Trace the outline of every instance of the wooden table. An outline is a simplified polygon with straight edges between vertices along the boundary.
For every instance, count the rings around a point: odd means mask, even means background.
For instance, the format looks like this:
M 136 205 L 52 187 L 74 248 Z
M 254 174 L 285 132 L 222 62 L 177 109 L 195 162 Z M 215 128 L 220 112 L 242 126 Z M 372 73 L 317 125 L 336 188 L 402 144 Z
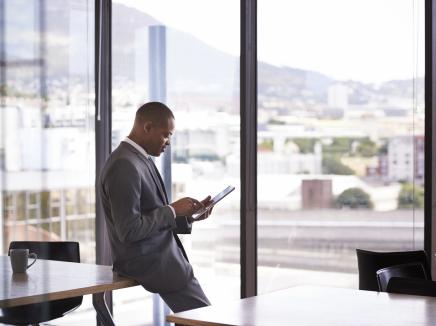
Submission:
M 135 281 L 116 275 L 110 266 L 66 262 L 38 259 L 36 263 L 24 273 L 20 274 L 13 274 L 8 256 L 0 256 L 0 274 L 2 285 L 0 289 L 0 308 L 17 306 L 27 304 L 44 302 L 50 300 L 61 299 L 90 294 L 93 294 L 93 304 L 97 312 L 100 321 L 105 325 L 115 325 L 104 300 L 104 292 L 124 288 L 131 287 L 137 285 Z
M 436 298 L 428 297 L 381 293 L 368 291 L 312 286 L 301 286 L 254 297 L 188 311 L 167 316 L 167 321 L 174 322 L 184 325 L 200 326 L 225 325 L 260 325 L 264 326 L 289 325 L 307 326 L 332 325 L 348 325 L 371 326 L 377 325 L 390 326 L 407 326 L 416 325 L 425 326 L 436 325 Z

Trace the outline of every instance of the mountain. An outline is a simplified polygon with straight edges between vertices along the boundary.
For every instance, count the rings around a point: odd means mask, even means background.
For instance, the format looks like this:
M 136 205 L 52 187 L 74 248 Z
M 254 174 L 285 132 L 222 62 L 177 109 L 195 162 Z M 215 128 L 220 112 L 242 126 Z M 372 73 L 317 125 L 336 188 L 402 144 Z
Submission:
M 261 62 L 258 62 L 258 94 L 263 97 L 272 97 L 283 100 L 297 99 L 304 100 L 309 100 L 319 102 L 325 102 L 328 87 L 335 81 L 321 73 L 287 67 L 280 67 Z
M 239 57 L 230 55 L 219 50 L 184 32 L 168 27 L 166 31 L 166 84 L 168 93 L 188 99 L 198 96 L 218 102 L 222 99 L 239 99 Z M 53 0 L 47 0 L 45 20 L 47 24 L 43 40 L 46 45 L 46 71 L 49 94 L 55 93 L 55 88 L 60 89 L 59 93 L 65 94 L 77 84 L 86 85 L 92 89 L 94 67 L 93 52 L 94 47 L 93 30 L 93 6 L 87 8 L 83 1 L 73 1 L 66 4 Z M 350 104 L 363 105 L 370 103 L 385 103 L 387 98 L 411 99 L 417 89 L 422 102 L 423 79 L 417 79 L 415 87 L 412 80 L 395 80 L 376 85 L 363 83 L 356 81 L 337 81 L 321 73 L 289 67 L 280 67 L 259 61 L 258 66 L 258 87 L 259 103 L 275 102 L 290 108 L 297 106 L 303 110 L 309 107 L 326 104 L 329 86 L 338 82 L 347 85 L 350 91 L 348 100 Z M 149 32 L 152 26 L 160 26 L 161 22 L 149 15 L 138 10 L 113 2 L 112 11 L 112 73 L 114 91 L 121 87 L 134 91 L 133 86 L 138 84 L 142 90 L 148 88 L 150 66 L 156 63 L 149 60 Z M 32 58 L 38 59 L 40 35 L 35 27 L 28 24 L 29 14 L 19 16 L 19 11 L 30 12 L 19 5 L 7 7 L 15 18 L 7 21 L 8 35 L 16 35 L 16 38 L 7 38 L 6 48 L 9 59 Z M 25 83 L 34 83 L 34 73 L 26 73 L 31 70 L 10 70 L 8 79 Z M 36 74 L 41 69 L 36 65 Z
M 191 35 L 172 28 L 166 28 L 167 50 L 167 89 L 176 92 L 184 92 L 197 93 L 208 92 L 212 94 L 227 95 L 239 92 L 239 58 L 223 52 L 205 43 Z M 283 98 L 295 97 L 303 94 L 307 97 L 308 92 L 318 101 L 325 99 L 327 87 L 333 82 L 330 78 L 320 73 L 287 67 L 277 67 L 259 61 L 258 85 L 259 93 L 268 96 Z M 112 56 L 116 63 L 113 67 L 114 75 L 122 76 L 129 80 L 135 80 L 135 43 L 139 34 L 144 32 L 143 41 L 148 42 L 144 28 L 159 23 L 151 16 L 120 4 L 114 4 L 113 35 L 113 52 Z M 144 46 L 144 53 L 140 58 L 148 61 L 148 54 Z M 136 42 L 136 52 L 139 47 Z
M 338 83 L 345 84 L 349 89 L 349 104 L 354 105 L 364 105 L 368 103 L 384 103 L 387 98 L 400 98 L 411 99 L 413 95 L 413 80 L 393 80 L 378 85 L 350 80 L 346 81 L 338 81 L 319 72 L 300 69 L 290 67 L 276 66 L 262 62 L 258 62 L 258 93 L 260 102 L 269 100 L 280 101 L 286 105 L 291 105 L 297 103 L 303 103 L 302 108 L 315 104 L 326 105 L 329 86 Z M 175 93 L 182 93 L 215 96 L 227 96 L 239 93 L 239 58 L 223 52 L 205 43 L 191 35 L 172 28 L 166 28 L 167 58 L 167 91 Z M 114 74 L 118 73 L 121 66 L 126 78 L 133 80 L 135 74 L 134 33 L 144 27 L 159 23 L 156 19 L 146 14 L 119 4 L 114 4 L 114 9 L 122 16 L 114 20 L 113 32 L 115 36 L 113 44 L 113 58 L 123 58 L 119 66 L 114 66 Z M 148 48 L 144 44 L 144 53 L 138 60 L 148 60 Z M 416 83 L 418 91 L 423 89 L 423 79 L 417 78 Z M 419 91 L 421 98 L 423 93 Z

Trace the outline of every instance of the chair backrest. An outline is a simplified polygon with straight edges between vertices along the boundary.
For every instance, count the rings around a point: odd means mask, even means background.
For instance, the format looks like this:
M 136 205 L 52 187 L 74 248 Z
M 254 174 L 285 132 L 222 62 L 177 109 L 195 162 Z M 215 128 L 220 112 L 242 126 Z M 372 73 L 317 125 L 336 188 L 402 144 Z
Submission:
M 429 280 L 414 278 L 392 277 L 389 281 L 387 287 L 386 292 L 393 293 L 405 294 L 414 295 L 427 296 L 436 297 L 436 282 Z
M 414 251 L 392 252 L 376 252 L 359 249 L 356 249 L 359 275 L 359 290 L 366 290 L 377 291 L 379 290 L 377 281 L 376 272 L 381 269 L 386 267 L 409 263 L 421 263 L 426 273 L 430 278 L 431 273 L 430 271 L 426 253 L 422 250 Z
M 429 278 L 424 269 L 421 263 L 410 263 L 406 264 L 396 265 L 381 269 L 376 272 L 379 289 L 382 293 L 387 291 L 388 284 L 391 278 L 395 277 L 408 278 L 423 279 L 428 280 Z
M 9 249 L 28 249 L 32 252 L 37 254 L 38 258 L 45 259 L 61 261 L 74 262 L 80 262 L 80 257 L 79 242 L 57 242 L 35 241 L 14 241 L 10 243 Z
M 81 305 L 83 298 L 82 296 L 72 298 L 48 301 L 43 303 L 29 304 L 21 306 L 0 309 L 0 323 L 15 324 L 35 324 L 48 321 L 57 318 L 61 317 L 65 314 L 75 309 Z M 56 242 L 34 241 L 14 241 L 10 243 L 9 249 L 27 249 L 37 254 L 38 258 L 62 261 L 75 262 L 79 263 L 80 259 L 79 242 Z

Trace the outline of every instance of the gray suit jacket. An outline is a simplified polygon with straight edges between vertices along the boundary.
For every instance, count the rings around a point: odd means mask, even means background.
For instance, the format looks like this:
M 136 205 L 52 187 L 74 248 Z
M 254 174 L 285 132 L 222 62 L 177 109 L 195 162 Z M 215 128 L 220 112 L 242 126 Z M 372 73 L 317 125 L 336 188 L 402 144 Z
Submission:
M 117 149 L 113 151 L 105 164 L 99 179 L 98 189 L 106 219 L 108 232 L 111 245 L 114 270 L 122 275 L 135 279 L 151 292 L 166 293 L 182 289 L 193 276 L 192 267 L 175 232 L 190 233 L 190 226 L 185 217 L 179 217 L 175 220 L 171 208 L 167 206 L 168 202 L 162 180 L 153 163 L 128 143 L 122 142 Z

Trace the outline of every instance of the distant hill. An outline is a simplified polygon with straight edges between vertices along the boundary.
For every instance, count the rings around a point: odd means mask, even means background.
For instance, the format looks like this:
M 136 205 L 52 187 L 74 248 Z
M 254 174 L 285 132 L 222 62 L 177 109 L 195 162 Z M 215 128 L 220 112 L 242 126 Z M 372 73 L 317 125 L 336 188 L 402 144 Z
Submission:
M 167 88 L 174 92 L 182 92 L 228 96 L 230 92 L 234 94 L 239 91 L 239 58 L 225 53 L 205 43 L 191 35 L 171 28 L 167 28 Z M 291 103 L 298 101 L 314 103 L 326 103 L 328 88 L 334 83 L 339 82 L 348 86 L 350 90 L 349 99 L 350 104 L 362 105 L 371 102 L 383 102 L 386 97 L 395 97 L 412 98 L 413 90 L 412 80 L 393 80 L 380 85 L 370 84 L 354 81 L 337 81 L 319 72 L 311 71 L 289 67 L 280 67 L 259 61 L 258 66 L 258 92 L 260 100 L 271 98 Z M 120 42 L 113 49 L 113 57 L 123 57 L 123 69 L 125 73 L 129 72 L 127 78 L 134 78 L 134 55 L 131 46 L 133 41 L 130 36 L 135 29 L 158 23 L 153 17 L 122 5 L 114 4 L 114 10 L 126 17 L 120 17 L 114 21 L 113 32 L 119 34 L 115 41 Z M 423 86 L 423 78 L 417 80 L 418 88 Z M 120 67 L 115 67 L 115 74 Z
M 208 45 L 191 35 L 171 28 L 167 28 L 167 88 L 172 91 L 179 92 L 199 93 L 208 92 L 214 95 L 233 93 L 239 90 L 239 57 L 232 56 Z M 294 98 L 298 97 L 320 101 L 325 100 L 327 88 L 334 80 L 320 73 L 287 67 L 277 67 L 259 61 L 258 68 L 258 92 L 264 96 L 271 96 L 279 98 Z M 134 31 L 138 31 L 151 25 L 159 23 L 152 17 L 135 9 L 118 4 L 114 4 L 113 35 L 113 60 L 119 58 L 113 68 L 114 75 L 123 76 L 127 79 L 135 80 L 135 54 L 132 47 L 135 42 Z M 147 60 L 147 53 L 142 57 Z
M 170 93 L 216 97 L 237 97 L 239 93 L 239 58 L 223 52 L 205 43 L 191 35 L 168 27 L 166 31 L 167 43 L 167 88 Z M 47 32 L 46 36 L 47 46 L 47 75 L 49 87 L 61 87 L 66 90 L 75 83 L 87 84 L 87 72 L 93 72 L 92 50 L 95 42 L 91 37 L 86 44 L 86 36 L 92 26 L 86 26 L 86 8 L 67 3 L 70 8 L 65 8 L 63 2 L 49 1 L 47 8 Z M 148 54 L 148 32 L 150 26 L 161 24 L 157 19 L 140 11 L 117 3 L 113 3 L 112 32 L 112 68 L 114 87 L 140 80 L 145 86 L 148 82 L 149 61 Z M 337 81 L 318 72 L 286 67 L 280 67 L 259 61 L 258 66 L 258 92 L 260 101 L 281 101 L 287 105 L 291 103 L 303 103 L 302 108 L 313 103 L 325 104 L 327 100 L 328 88 Z M 388 81 L 379 85 L 367 84 L 356 81 L 339 81 L 350 88 L 349 100 L 350 104 L 383 103 L 387 97 L 411 99 L 414 91 L 412 79 Z M 17 39 L 9 39 L 7 45 L 10 58 L 28 57 L 29 46 L 25 46 L 25 33 L 21 33 L 28 17 L 23 16 L 19 19 L 8 21 L 8 28 L 11 33 L 18 35 Z M 423 78 L 416 80 L 419 89 L 423 88 Z M 17 6 L 16 11 L 25 10 Z M 19 12 L 11 13 L 19 17 Z M 34 77 L 29 75 L 29 81 Z
M 261 62 L 258 62 L 258 93 L 263 97 L 274 97 L 278 99 L 291 99 L 310 100 L 318 102 L 325 102 L 327 94 L 327 88 L 335 81 L 330 78 L 320 73 L 287 67 L 281 67 L 275 66 Z

